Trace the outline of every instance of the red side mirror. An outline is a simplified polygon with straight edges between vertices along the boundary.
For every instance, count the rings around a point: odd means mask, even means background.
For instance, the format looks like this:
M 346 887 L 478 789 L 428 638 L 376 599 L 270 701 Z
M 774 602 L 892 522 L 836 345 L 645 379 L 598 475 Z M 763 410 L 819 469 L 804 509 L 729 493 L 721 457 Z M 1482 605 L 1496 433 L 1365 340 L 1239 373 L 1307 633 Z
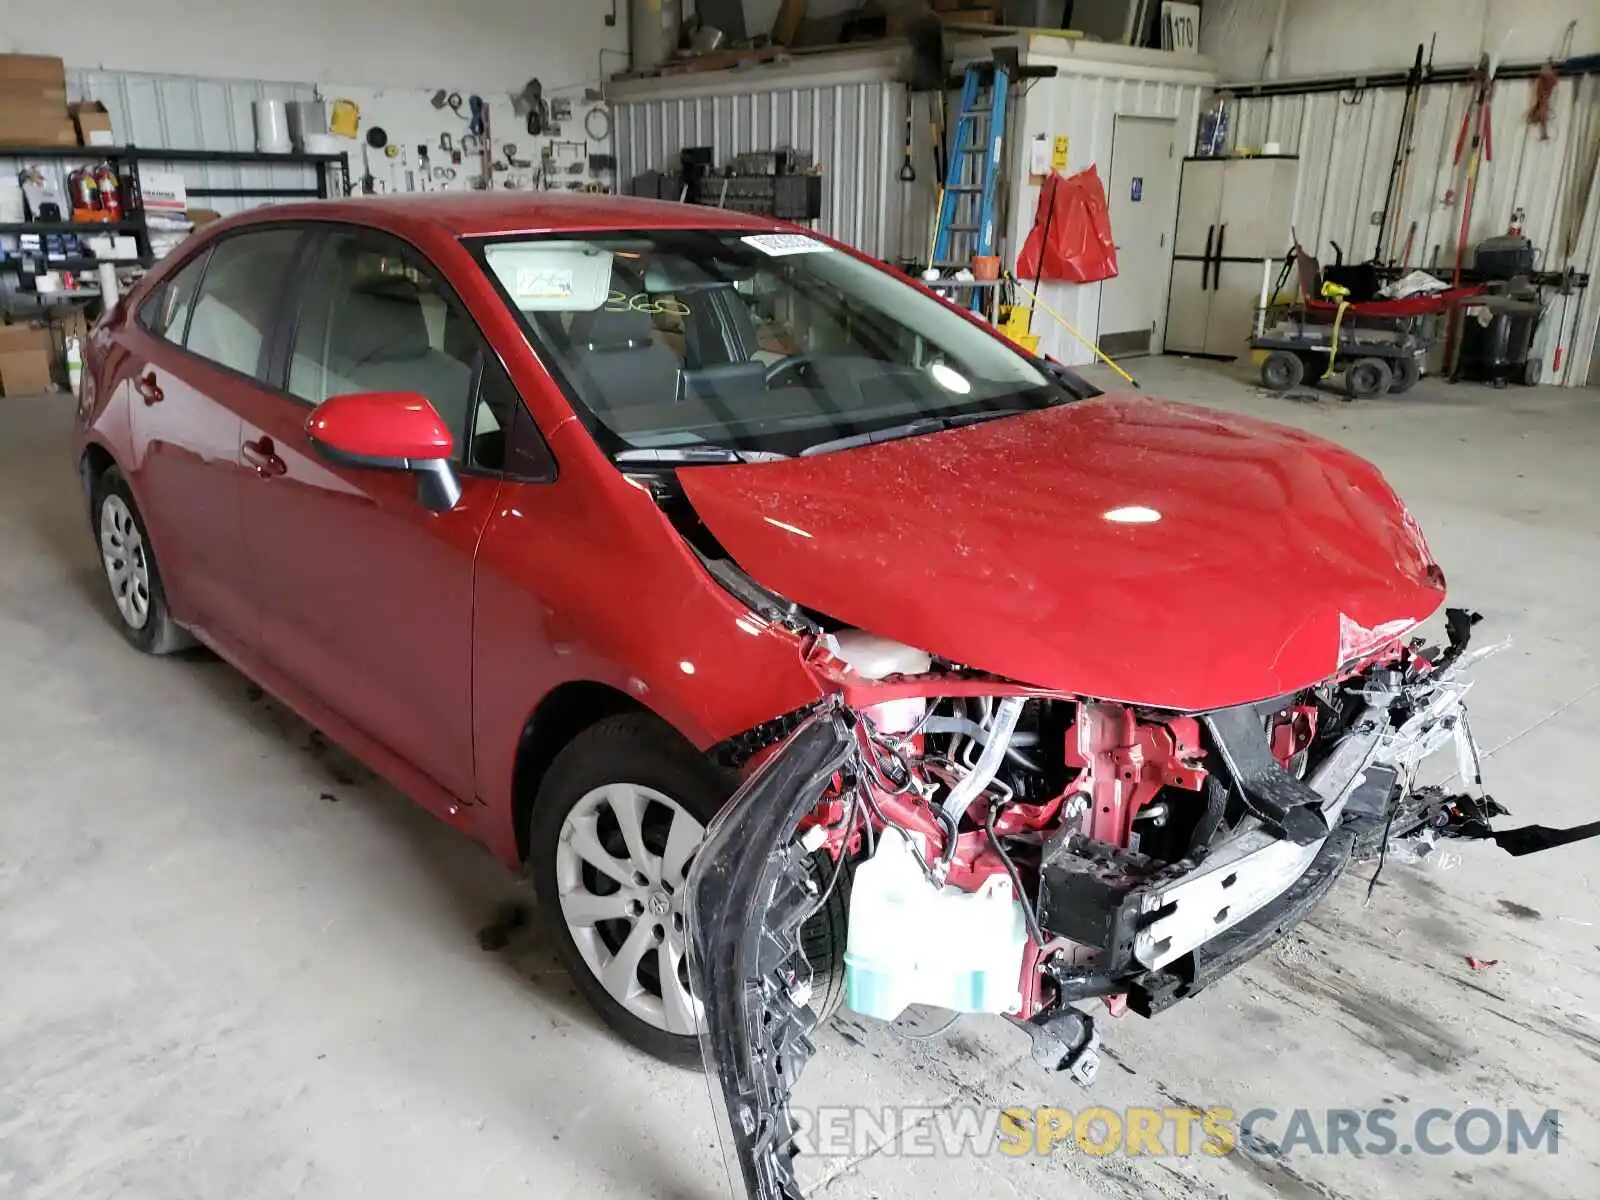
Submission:
M 408 392 L 373 392 L 332 396 L 313 410 L 306 423 L 307 434 L 323 455 L 348 464 L 395 469 L 412 469 L 429 460 L 449 459 L 453 450 L 453 435 L 429 401 L 419 394 Z
M 453 449 L 453 435 L 427 398 L 412 392 L 373 392 L 332 396 L 314 409 L 304 426 L 312 445 L 327 460 L 349 466 L 414 472 L 417 478 L 419 502 L 435 513 L 449 512 L 461 498 L 461 488 L 450 460 Z

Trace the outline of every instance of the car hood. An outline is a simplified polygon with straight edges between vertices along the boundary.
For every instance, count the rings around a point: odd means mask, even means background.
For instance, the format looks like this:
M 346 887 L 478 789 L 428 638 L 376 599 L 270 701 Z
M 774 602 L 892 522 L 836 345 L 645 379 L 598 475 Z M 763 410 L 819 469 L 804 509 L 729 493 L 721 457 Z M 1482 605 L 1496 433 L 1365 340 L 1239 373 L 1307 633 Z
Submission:
M 831 618 L 1023 684 L 1136 704 L 1197 711 L 1268 699 L 1318 683 L 1427 618 L 1443 600 L 1444 582 L 1413 520 L 1374 466 L 1328 442 L 1272 423 L 1136 397 L 1110 395 L 968 427 L 806 458 L 679 470 L 681 485 L 700 518 L 743 570 L 766 587 Z

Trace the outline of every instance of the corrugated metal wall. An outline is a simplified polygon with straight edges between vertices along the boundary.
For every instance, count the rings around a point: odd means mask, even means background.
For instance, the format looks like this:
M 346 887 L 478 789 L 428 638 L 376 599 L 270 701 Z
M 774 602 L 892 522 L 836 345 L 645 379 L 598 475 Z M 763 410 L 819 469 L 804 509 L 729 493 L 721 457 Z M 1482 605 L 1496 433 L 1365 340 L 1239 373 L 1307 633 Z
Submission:
M 1107 179 L 1117 115 L 1175 119 L 1179 155 L 1194 142 L 1204 85 L 1158 78 L 1073 73 L 1064 60 L 1057 77 L 1033 83 L 1022 105 L 1020 137 L 1011 138 L 1013 147 L 1026 147 L 1036 134 L 1069 136 L 1069 173 L 1097 164 L 1102 180 Z M 1101 285 L 1044 284 L 1040 298 L 1091 340 L 1098 336 Z M 1041 351 L 1071 366 L 1091 363 L 1094 356 L 1054 320 L 1041 313 L 1035 313 L 1031 330 L 1041 336 Z M 1012 177 L 1024 183 L 1015 192 L 1010 228 L 1016 233 L 1005 255 L 1012 263 L 1034 216 L 1040 188 L 1027 182 L 1027 164 L 1023 162 Z M 1154 345 L 1160 347 L 1164 333 L 1166 304 L 1162 301 Z M 1176 217 L 1175 205 L 1165 224 L 1170 230 Z
M 750 93 L 618 102 L 612 110 L 620 179 L 627 180 L 646 170 L 675 170 L 681 148 L 712 146 L 717 164 L 734 154 L 758 150 L 793 149 L 811 152 L 823 169 L 823 211 L 817 229 L 877 257 L 892 258 L 901 253 L 903 190 L 897 180 L 904 129 L 906 94 L 904 85 L 886 81 L 829 84 Z
M 1404 93 L 1399 89 L 1240 99 L 1233 105 L 1231 136 L 1236 147 L 1257 148 L 1270 141 L 1302 160 L 1293 226 L 1299 242 L 1325 262 L 1333 260 L 1332 242 L 1342 246 L 1347 261 L 1364 261 L 1374 254 L 1380 229 L 1373 218 L 1383 210 L 1404 104 Z M 1526 119 L 1532 96 L 1528 81 L 1504 81 L 1496 89 L 1492 104 L 1493 158 L 1481 167 L 1467 240 L 1468 249 L 1487 237 L 1505 233 L 1517 208 L 1525 213 L 1524 232 L 1543 253 L 1542 269 L 1560 271 L 1570 262 L 1579 270 L 1595 270 L 1594 228 L 1597 218 L 1591 145 L 1600 130 L 1572 120 L 1571 83 L 1564 83 L 1556 98 L 1548 141 Z M 1385 246 L 1384 259 L 1401 257 L 1408 235 L 1413 241 L 1409 264 L 1449 272 L 1459 238 L 1465 166 L 1453 162 L 1456 140 L 1472 95 L 1468 84 L 1431 86 L 1423 89 L 1395 246 Z M 1581 304 L 1570 304 L 1566 358 L 1574 358 L 1566 381 L 1580 384 L 1585 376 L 1598 308 L 1594 288 Z M 1559 319 L 1547 319 L 1540 332 L 1539 351 L 1546 365 L 1545 383 L 1560 382 L 1552 368 Z M 1576 226 L 1590 232 L 1562 253 L 1566 213 L 1585 205 Z M 1569 161 L 1576 164 L 1582 183 L 1572 187 Z
M 232 80 L 95 70 L 69 70 L 67 83 L 70 99 L 96 99 L 108 107 L 118 141 L 145 147 L 217 150 L 254 150 L 255 140 L 251 104 L 257 99 L 308 100 L 316 96 L 311 84 Z M 179 165 L 151 163 L 145 169 L 182 172 L 188 185 L 224 188 L 315 186 L 315 173 L 310 167 Z M 226 214 L 266 202 L 260 200 L 220 198 L 196 202 Z

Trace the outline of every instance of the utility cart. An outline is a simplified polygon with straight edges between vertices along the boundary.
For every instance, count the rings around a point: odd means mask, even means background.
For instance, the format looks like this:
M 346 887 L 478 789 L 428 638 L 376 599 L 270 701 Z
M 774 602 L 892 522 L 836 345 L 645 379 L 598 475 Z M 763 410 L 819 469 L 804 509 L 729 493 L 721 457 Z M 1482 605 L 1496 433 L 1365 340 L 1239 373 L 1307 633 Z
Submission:
M 1264 387 L 1279 392 L 1343 375 L 1343 392 L 1349 400 L 1407 392 L 1424 373 L 1424 363 L 1446 311 L 1483 292 L 1483 287 L 1454 288 L 1397 299 L 1375 299 L 1376 273 L 1365 267 L 1372 280 L 1364 285 L 1354 276 L 1354 269 L 1341 266 L 1322 271 L 1316 259 L 1296 245 L 1285 263 L 1277 285 L 1258 312 L 1251 344 Z M 1299 284 L 1296 300 L 1275 302 L 1292 270 L 1298 270 Z

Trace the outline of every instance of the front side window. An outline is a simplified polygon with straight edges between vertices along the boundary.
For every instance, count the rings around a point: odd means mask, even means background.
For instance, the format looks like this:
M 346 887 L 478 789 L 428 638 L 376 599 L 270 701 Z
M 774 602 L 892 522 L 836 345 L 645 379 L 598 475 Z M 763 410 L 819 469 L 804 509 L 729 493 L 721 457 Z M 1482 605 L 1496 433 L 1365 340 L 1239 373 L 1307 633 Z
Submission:
M 201 252 L 196 258 L 158 286 L 140 307 L 138 318 L 141 324 L 154 335 L 176 344 L 182 344 L 187 330 L 188 318 L 199 283 L 203 275 L 208 252 Z
M 475 406 L 487 409 L 478 431 L 486 436 L 499 429 L 504 415 L 477 404 L 477 366 L 481 341 L 475 326 L 417 255 L 398 241 L 367 233 L 337 232 L 326 237 L 308 281 L 289 364 L 288 391 L 315 405 L 337 394 L 402 391 L 418 393 L 427 398 L 455 435 L 457 460 L 490 467 L 498 443 L 488 439 L 481 454 L 470 453 L 468 418 Z
M 893 275 L 805 235 L 665 230 L 585 237 L 499 239 L 478 244 L 481 261 L 565 382 L 576 409 L 604 447 L 621 461 L 727 452 L 746 457 L 814 453 L 1044 407 L 1071 397 L 1055 379 L 944 304 Z
M 280 309 L 288 276 L 303 232 L 298 228 L 282 228 L 235 234 L 217 243 L 212 251 L 189 318 L 185 347 L 191 352 L 242 374 L 255 376 L 263 363 L 263 347 Z

